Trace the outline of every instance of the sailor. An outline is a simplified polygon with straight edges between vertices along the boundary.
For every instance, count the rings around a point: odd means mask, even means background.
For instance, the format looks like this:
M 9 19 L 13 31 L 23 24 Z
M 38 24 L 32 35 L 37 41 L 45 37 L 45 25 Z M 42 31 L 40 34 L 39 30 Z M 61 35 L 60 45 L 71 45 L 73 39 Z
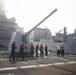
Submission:
M 9 61 L 11 61 L 11 57 L 14 62 L 15 58 L 15 54 L 16 44 L 14 40 L 11 47 L 12 48 L 11 51 L 9 58 Z
M 48 48 L 46 44 L 45 49 L 45 56 L 49 55 L 48 54 L 48 49 L 47 51 Z
M 38 53 L 39 45 L 37 43 L 36 48 L 36 57 L 38 57 Z
M 60 48 L 60 43 L 58 43 L 57 46 L 57 56 L 60 56 L 60 52 L 61 46 Z
M 33 43 L 31 43 L 30 48 L 31 54 L 30 52 L 30 57 L 34 57 L 34 47 Z
M 21 43 L 19 53 L 18 52 L 17 61 L 18 59 L 21 54 L 22 59 L 24 59 L 24 53 L 25 43 L 23 43 L 25 42 Z
M 62 41 L 61 46 L 61 56 L 64 56 L 64 52 L 65 48 L 64 47 L 64 43 Z
M 44 53 L 43 50 L 43 45 L 41 43 L 40 48 L 40 55 L 42 58 Z

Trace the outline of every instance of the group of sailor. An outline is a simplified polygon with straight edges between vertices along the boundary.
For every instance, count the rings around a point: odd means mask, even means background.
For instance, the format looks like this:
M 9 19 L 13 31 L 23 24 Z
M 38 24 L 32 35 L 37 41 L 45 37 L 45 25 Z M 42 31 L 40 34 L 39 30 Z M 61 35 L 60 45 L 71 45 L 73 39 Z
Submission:
M 45 49 L 45 56 L 49 55 L 48 54 L 48 50 L 46 49 L 48 49 L 47 44 L 44 48 L 44 50 L 43 49 L 43 45 L 41 43 L 40 47 L 38 43 L 34 48 L 34 46 L 32 42 L 30 45 L 30 57 L 34 57 L 34 50 L 35 52 L 35 56 L 38 57 L 39 56 L 38 52 L 39 53 L 40 50 L 40 55 L 42 58 L 44 55 L 44 51 Z M 14 40 L 11 47 L 12 48 L 11 51 L 9 58 L 9 60 L 10 62 L 12 58 L 13 62 L 15 59 L 15 50 L 17 47 L 16 46 L 16 42 Z M 24 48 L 27 48 L 25 45 L 24 41 L 23 43 L 21 43 L 19 51 L 17 55 L 17 61 L 20 55 L 21 55 L 21 56 L 23 60 L 25 56 L 24 55 Z
M 34 46 L 32 42 L 30 45 L 30 57 L 34 57 L 34 49 L 35 51 L 36 56 L 35 54 L 35 56 L 38 57 L 39 56 L 38 52 L 39 53 L 40 50 L 40 55 L 42 58 L 44 55 L 44 50 L 45 52 L 45 56 L 49 55 L 48 54 L 48 49 L 47 44 L 44 48 L 43 50 L 43 45 L 41 43 L 40 47 L 38 43 L 34 48 Z M 57 56 L 64 56 L 64 49 L 65 51 L 64 47 L 64 43 L 62 42 L 63 43 L 58 43 L 57 46 Z M 9 60 L 10 62 L 12 58 L 13 62 L 15 59 L 15 55 L 16 43 L 14 40 L 11 47 L 12 48 L 11 51 L 9 58 Z M 19 51 L 17 56 L 17 60 L 18 60 L 20 53 L 21 55 L 23 60 L 24 58 L 24 48 L 27 48 L 25 45 L 24 41 L 23 43 L 21 43 Z

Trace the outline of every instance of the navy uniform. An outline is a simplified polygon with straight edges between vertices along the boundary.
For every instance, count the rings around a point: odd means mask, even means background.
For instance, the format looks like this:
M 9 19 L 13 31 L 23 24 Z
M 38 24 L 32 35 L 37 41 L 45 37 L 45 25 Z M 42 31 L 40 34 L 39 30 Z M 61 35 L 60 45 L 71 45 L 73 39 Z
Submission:
M 57 45 L 57 56 L 60 56 L 60 53 L 61 47 L 59 42 Z
M 40 56 L 44 57 L 43 56 L 44 52 L 43 51 L 43 47 L 41 43 L 40 48 Z
M 47 51 L 48 48 L 46 44 L 45 49 L 45 56 L 49 55 L 48 54 L 48 49 Z
M 61 50 L 61 56 L 64 56 L 64 52 L 65 48 L 64 47 L 64 43 L 62 41 Z
M 9 57 L 9 61 L 11 61 L 11 57 L 14 62 L 15 58 L 15 54 L 16 44 L 14 40 L 11 47 L 12 49 Z
M 20 46 L 19 55 L 18 53 L 17 60 L 18 60 L 20 53 L 23 60 L 24 58 L 24 52 L 25 44 L 23 42 Z
M 38 57 L 38 53 L 39 45 L 37 43 L 36 48 L 36 57 Z
M 32 43 L 30 46 L 31 53 L 30 56 L 33 57 L 34 57 L 34 47 Z

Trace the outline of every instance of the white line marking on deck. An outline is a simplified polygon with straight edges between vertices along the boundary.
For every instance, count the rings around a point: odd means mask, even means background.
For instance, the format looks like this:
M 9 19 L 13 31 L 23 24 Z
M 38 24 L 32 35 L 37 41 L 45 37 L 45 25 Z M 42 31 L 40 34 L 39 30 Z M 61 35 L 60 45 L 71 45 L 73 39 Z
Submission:
M 28 66 L 16 67 L 4 68 L 0 69 L 0 71 L 11 70 L 20 69 L 18 68 L 22 69 L 25 68 L 29 68 L 42 67 L 50 66 L 54 66 L 58 65 L 56 66 L 61 65 L 72 64 L 76 63 L 76 61 L 72 61 L 70 62 L 66 62 L 56 63 L 50 64 L 46 64 L 34 65 Z

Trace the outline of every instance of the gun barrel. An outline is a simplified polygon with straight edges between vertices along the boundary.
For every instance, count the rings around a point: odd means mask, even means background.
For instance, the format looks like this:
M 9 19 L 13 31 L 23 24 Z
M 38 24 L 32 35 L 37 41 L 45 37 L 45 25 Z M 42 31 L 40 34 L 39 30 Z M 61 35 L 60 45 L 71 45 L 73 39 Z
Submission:
M 25 34 L 25 36 L 29 34 L 31 32 L 37 27 L 41 24 L 48 18 L 58 10 L 56 9 L 54 9 L 51 13 L 42 20 L 36 25 L 34 26 L 36 27 L 34 27 L 29 31 Z

